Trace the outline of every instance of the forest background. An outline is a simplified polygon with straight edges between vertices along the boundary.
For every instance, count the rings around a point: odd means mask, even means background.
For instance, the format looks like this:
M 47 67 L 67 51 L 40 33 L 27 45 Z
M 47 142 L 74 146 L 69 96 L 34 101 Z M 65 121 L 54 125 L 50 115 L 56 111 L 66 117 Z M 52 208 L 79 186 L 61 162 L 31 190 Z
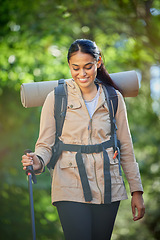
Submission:
M 1 239 L 14 240 L 22 239 L 27 240 L 31 239 L 31 230 L 29 200 L 27 178 L 21 164 L 21 156 L 26 148 L 34 149 L 34 145 L 38 136 L 39 127 L 40 107 L 27 109 L 23 108 L 20 99 L 20 87 L 22 83 L 54 80 L 62 78 L 70 78 L 66 57 L 68 48 L 73 41 L 78 38 L 88 38 L 95 41 L 102 51 L 105 59 L 105 64 L 109 73 L 136 70 L 139 78 L 140 86 L 139 95 L 135 98 L 125 98 L 126 102 L 130 127 L 133 140 L 136 158 L 139 164 L 144 188 L 144 197 L 146 208 L 145 218 L 137 222 L 133 222 L 130 205 L 130 196 L 129 189 L 126 182 L 129 200 L 122 201 L 112 238 L 114 240 L 158 240 L 160 235 L 160 148 L 160 4 L 159 0 L 84 0 L 30 0 L 26 1 L 20 0 L 0 0 L 0 235 Z M 56 209 L 51 205 L 50 192 L 51 179 L 48 170 L 43 174 L 37 177 L 38 183 L 33 186 L 37 239 L 44 240 L 54 239 L 59 240 L 64 240 L 62 230 L 57 215 Z

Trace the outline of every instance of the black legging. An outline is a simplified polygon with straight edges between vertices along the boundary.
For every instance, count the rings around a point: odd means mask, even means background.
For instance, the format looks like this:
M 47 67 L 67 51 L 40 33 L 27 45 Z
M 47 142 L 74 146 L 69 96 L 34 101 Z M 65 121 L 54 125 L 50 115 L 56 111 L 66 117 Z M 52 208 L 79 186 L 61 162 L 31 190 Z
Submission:
M 120 202 L 119 201 L 111 203 L 112 204 L 92 204 L 73 202 L 66 201 L 56 202 L 55 204 L 57 208 L 59 216 L 61 222 L 65 237 L 66 240 L 110 240 L 111 238 L 112 233 L 115 220 L 119 206 Z

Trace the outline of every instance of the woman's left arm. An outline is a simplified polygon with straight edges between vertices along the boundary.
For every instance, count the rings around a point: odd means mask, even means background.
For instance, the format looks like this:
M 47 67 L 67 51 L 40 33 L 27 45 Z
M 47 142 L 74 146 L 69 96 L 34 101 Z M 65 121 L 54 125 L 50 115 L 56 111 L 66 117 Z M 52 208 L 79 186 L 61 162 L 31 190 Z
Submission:
M 121 145 L 121 165 L 125 174 L 130 187 L 130 191 L 132 196 L 131 207 L 132 205 L 133 220 L 136 221 L 142 218 L 144 215 L 145 210 L 143 198 L 142 193 L 143 195 L 143 189 L 142 185 L 141 180 L 138 163 L 136 161 L 133 148 L 132 140 L 128 123 L 127 114 L 125 103 L 123 98 L 121 94 L 119 94 L 118 99 L 118 108 L 116 116 L 116 121 L 118 129 L 117 132 L 117 136 L 120 141 Z M 137 214 L 136 212 L 136 208 L 138 212 Z

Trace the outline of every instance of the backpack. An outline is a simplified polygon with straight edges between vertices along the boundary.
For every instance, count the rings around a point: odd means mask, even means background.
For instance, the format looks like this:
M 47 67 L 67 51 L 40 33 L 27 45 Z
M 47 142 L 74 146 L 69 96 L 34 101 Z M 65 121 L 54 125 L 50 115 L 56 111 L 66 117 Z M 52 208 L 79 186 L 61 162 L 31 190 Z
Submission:
M 59 137 L 61 136 L 64 122 L 67 109 L 67 103 L 68 97 L 67 88 L 67 84 L 65 84 L 65 80 L 61 78 L 58 82 L 58 85 L 55 89 L 55 99 L 54 110 L 54 114 L 56 125 L 56 134 L 55 143 L 52 149 L 52 156 L 50 161 L 47 165 L 48 169 L 54 169 L 54 167 L 59 157 L 59 152 L 57 148 Z M 114 160 L 117 156 L 120 163 L 120 142 L 117 138 L 116 131 L 117 129 L 115 117 L 117 111 L 118 105 L 118 97 L 115 88 L 107 84 L 108 85 L 102 85 L 104 90 L 105 98 L 107 102 L 109 110 L 110 119 L 111 123 L 111 136 L 113 137 L 114 141 L 113 149 L 114 153 Z M 119 170 L 121 176 L 121 171 L 120 164 L 119 165 Z

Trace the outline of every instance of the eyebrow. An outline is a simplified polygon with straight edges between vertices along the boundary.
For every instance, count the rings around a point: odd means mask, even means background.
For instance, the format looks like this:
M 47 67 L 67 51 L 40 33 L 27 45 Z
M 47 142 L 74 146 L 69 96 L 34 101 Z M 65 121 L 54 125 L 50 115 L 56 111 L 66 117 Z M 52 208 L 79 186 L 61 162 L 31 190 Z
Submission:
M 90 64 L 94 64 L 94 62 L 90 62 L 84 65 L 85 66 L 86 66 Z M 71 64 L 74 66 L 78 66 L 76 67 L 80 66 L 76 64 Z

